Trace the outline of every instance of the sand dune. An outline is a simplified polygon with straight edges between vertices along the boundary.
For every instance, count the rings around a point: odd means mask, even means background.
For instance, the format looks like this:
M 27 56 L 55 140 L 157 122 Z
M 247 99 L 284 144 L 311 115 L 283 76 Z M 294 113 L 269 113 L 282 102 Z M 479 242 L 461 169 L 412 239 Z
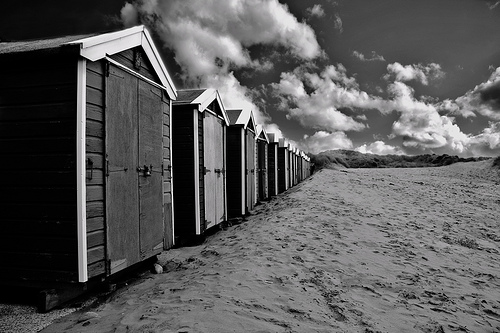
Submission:
M 117 291 L 109 300 L 86 313 L 77 312 L 63 318 L 46 328 L 43 332 L 354 332 L 500 332 L 500 175 L 490 167 L 490 160 L 435 168 L 403 169 L 364 169 L 322 170 L 299 185 L 269 202 L 258 206 L 254 214 L 242 222 L 210 236 L 202 245 L 171 250 L 164 253 L 159 258 L 166 272 L 158 275 L 148 274 L 142 279 Z

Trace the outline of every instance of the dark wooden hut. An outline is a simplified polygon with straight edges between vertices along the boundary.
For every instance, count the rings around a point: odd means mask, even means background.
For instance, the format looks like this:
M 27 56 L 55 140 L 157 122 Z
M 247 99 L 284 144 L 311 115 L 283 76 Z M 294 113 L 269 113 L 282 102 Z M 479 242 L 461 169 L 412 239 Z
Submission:
M 257 201 L 261 201 L 269 199 L 269 190 L 268 179 L 269 175 L 268 170 L 268 153 L 269 139 L 267 133 L 263 127 L 257 124 L 256 150 L 257 154 L 256 162 L 257 164 L 256 182 L 257 186 Z
M 294 186 L 295 185 L 293 181 L 293 172 L 294 168 L 293 155 L 294 155 L 293 150 L 294 148 L 292 144 L 290 143 L 288 143 L 288 174 L 287 172 L 288 182 L 289 188 Z
M 267 133 L 269 139 L 268 152 L 268 184 L 269 196 L 275 196 L 279 193 L 278 190 L 278 151 L 279 141 L 275 133 Z
M 246 110 L 236 109 L 234 110 L 227 110 L 230 125 L 227 129 L 227 169 L 228 217 L 230 218 L 243 216 L 253 209 L 256 201 L 255 170 L 256 168 L 255 155 L 255 145 L 256 127 L 252 110 Z
M 174 188 L 176 199 L 174 203 L 175 226 L 174 230 L 175 238 L 180 242 L 201 235 L 208 229 L 226 220 L 227 215 L 226 182 L 226 129 L 229 124 L 229 119 L 219 94 L 215 89 L 193 89 L 191 90 L 179 90 L 177 100 L 173 103 L 172 116 L 172 145 Z
M 0 43 L 0 168 L 6 176 L 0 179 L 0 285 L 34 286 L 42 289 L 39 306 L 41 310 L 47 310 L 86 290 L 91 284 L 159 253 L 173 244 L 170 175 L 170 104 L 176 97 L 176 90 L 147 30 L 141 26 L 121 31 L 97 35 L 71 36 L 44 40 Z
M 289 188 L 289 163 L 288 142 L 283 138 L 279 138 L 278 153 L 278 193 L 281 193 L 285 191 Z

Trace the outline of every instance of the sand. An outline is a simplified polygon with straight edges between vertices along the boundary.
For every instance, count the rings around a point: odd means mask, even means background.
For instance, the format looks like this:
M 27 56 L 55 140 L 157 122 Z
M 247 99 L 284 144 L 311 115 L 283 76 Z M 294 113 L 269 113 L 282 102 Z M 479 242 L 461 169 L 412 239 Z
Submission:
M 165 272 L 161 274 L 147 274 L 141 279 L 118 290 L 105 302 L 86 312 L 79 311 L 57 320 L 41 332 L 485 332 L 500 332 L 500 173 L 490 170 L 491 160 L 436 168 L 322 170 L 287 192 L 260 206 L 243 222 L 229 227 L 211 236 L 201 245 L 165 251 L 158 259 Z

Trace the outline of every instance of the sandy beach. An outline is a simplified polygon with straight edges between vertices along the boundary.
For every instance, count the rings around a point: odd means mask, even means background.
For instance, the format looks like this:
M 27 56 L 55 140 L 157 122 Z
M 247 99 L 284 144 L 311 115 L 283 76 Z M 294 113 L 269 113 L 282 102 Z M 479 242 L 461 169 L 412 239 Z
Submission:
M 202 245 L 165 251 L 158 259 L 165 271 L 161 274 L 150 274 L 120 289 L 98 306 L 60 318 L 41 332 L 365 332 L 500 332 L 500 174 L 491 168 L 491 160 L 433 168 L 397 169 L 360 169 L 322 170 L 292 189 L 257 207 L 251 216 L 208 237 Z

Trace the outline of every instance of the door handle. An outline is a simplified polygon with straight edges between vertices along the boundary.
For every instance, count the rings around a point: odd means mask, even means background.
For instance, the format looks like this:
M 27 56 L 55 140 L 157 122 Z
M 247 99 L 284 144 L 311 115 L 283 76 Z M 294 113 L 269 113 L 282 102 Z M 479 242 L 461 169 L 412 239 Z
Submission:
M 152 172 L 153 166 L 153 165 L 148 166 L 146 165 L 142 166 L 144 167 L 137 167 L 137 171 L 140 172 L 142 172 L 144 177 L 150 177 Z

